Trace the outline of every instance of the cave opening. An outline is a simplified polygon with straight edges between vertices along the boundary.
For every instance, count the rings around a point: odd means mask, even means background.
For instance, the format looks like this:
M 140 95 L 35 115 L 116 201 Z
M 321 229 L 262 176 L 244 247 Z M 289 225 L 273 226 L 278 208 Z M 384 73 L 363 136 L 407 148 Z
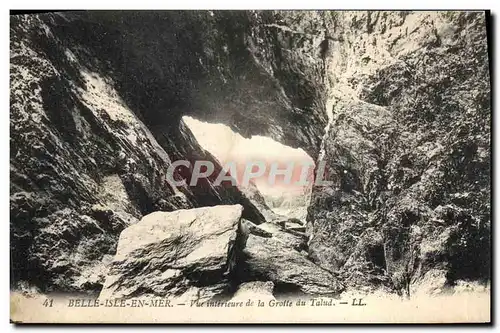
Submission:
M 238 181 L 237 186 L 246 196 L 255 198 L 255 188 L 257 189 L 268 208 L 275 214 L 291 219 L 297 219 L 305 223 L 307 212 L 312 190 L 313 176 L 315 165 L 314 161 L 303 149 L 287 146 L 268 137 L 255 135 L 247 138 L 236 132 L 225 124 L 204 122 L 189 116 L 183 116 L 182 120 L 190 130 L 202 148 L 214 156 L 222 166 L 232 162 L 236 167 Z M 255 172 L 255 164 L 261 163 L 265 170 L 258 176 L 252 179 L 249 184 L 239 181 L 245 176 L 245 169 L 254 164 L 251 170 Z

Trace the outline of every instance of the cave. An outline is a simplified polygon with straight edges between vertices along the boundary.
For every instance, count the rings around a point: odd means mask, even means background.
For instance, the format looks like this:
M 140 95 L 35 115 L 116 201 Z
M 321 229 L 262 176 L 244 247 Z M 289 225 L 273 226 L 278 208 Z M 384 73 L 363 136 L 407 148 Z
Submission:
M 238 188 L 249 197 L 253 197 L 257 194 L 262 196 L 265 205 L 273 212 L 288 218 L 293 218 L 305 221 L 314 179 L 312 177 L 315 165 L 313 159 L 301 149 L 297 149 L 286 146 L 267 137 L 257 136 L 246 138 L 235 132 L 228 125 L 211 123 L 200 121 L 186 115 L 181 119 L 188 127 L 201 147 L 206 150 L 216 158 L 220 165 L 234 162 Z M 261 175 L 251 180 L 252 184 L 242 184 L 242 176 L 247 163 L 261 162 L 265 169 Z M 277 165 L 277 169 L 285 172 L 276 174 L 274 178 L 270 175 L 273 165 Z M 300 182 L 303 173 L 308 175 L 303 186 Z M 251 194 L 254 185 L 259 193 Z M 304 168 L 309 165 L 309 169 Z

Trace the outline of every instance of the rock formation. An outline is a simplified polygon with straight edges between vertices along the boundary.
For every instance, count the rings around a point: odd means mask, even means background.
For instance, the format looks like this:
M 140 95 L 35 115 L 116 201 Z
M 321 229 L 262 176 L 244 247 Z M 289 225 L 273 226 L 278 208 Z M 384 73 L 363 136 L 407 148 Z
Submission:
M 202 301 L 215 295 L 228 293 L 230 289 L 230 282 L 226 277 L 228 257 L 228 243 L 235 238 L 242 212 L 242 205 L 227 206 L 219 205 L 214 207 L 207 207 L 169 212 L 157 212 L 147 215 L 137 223 L 127 228 L 121 233 L 116 254 L 112 263 L 100 297 L 104 299 L 139 297 L 158 297 L 175 296 L 181 298 L 186 295 L 193 296 Z
M 483 13 L 387 12 L 364 13 L 358 12 L 341 12 L 332 16 L 334 38 L 327 67 L 331 116 L 322 146 L 321 160 L 327 161 L 329 176 L 335 180 L 333 186 L 314 189 L 308 216 L 311 238 L 309 250 L 316 263 L 331 270 L 345 270 L 353 279 L 353 285 L 365 285 L 369 283 L 365 278 L 375 274 L 380 278 L 387 274 L 391 279 L 390 285 L 399 292 L 408 294 L 410 286 L 429 274 L 441 275 L 448 286 L 462 279 L 488 281 L 490 272 L 490 92 L 485 17 Z M 360 246 L 365 253 L 359 257 Z
M 242 212 L 242 205 L 227 206 L 219 205 L 214 207 L 206 207 L 170 212 L 157 212 L 147 215 L 137 223 L 130 226 L 121 233 L 115 257 L 109 267 L 109 272 L 100 295 L 102 299 L 141 297 L 174 297 L 179 300 L 203 302 L 232 295 L 239 284 L 259 286 L 258 290 L 264 291 L 270 288 L 278 297 L 290 293 L 296 294 L 336 296 L 342 290 L 342 286 L 332 274 L 322 269 L 307 259 L 307 253 L 293 247 L 294 242 L 289 240 L 298 236 L 283 237 L 287 230 L 267 232 L 254 224 L 241 218 Z M 238 290 L 242 293 L 242 285 Z
M 440 280 L 440 289 L 467 281 L 490 281 L 490 83 L 485 12 L 186 11 L 90 12 L 54 13 L 11 17 L 10 208 L 12 287 L 35 286 L 42 291 L 91 292 L 111 296 L 170 295 L 209 298 L 223 295 L 228 297 L 246 282 L 268 295 L 271 281 L 274 295 L 289 293 L 334 295 L 346 288 L 379 288 L 407 295 L 423 281 Z M 305 150 L 317 163 L 326 162 L 326 176 L 333 184 L 313 187 L 305 227 L 285 220 L 281 225 L 255 188 L 246 194 L 232 186 L 214 186 L 212 177 L 195 187 L 170 185 L 165 173 L 174 160 L 211 160 L 221 169 L 211 154 L 203 150 L 181 118 L 186 115 L 201 120 L 224 123 L 243 136 L 264 135 L 289 146 Z M 190 177 L 192 169 L 177 169 L 176 177 Z

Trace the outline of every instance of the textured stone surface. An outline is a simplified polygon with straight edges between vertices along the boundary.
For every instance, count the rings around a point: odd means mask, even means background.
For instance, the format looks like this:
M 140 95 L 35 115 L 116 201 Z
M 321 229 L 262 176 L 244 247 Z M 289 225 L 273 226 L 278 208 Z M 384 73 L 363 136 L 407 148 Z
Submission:
M 238 203 L 244 206 L 243 217 L 257 223 L 274 218 L 254 192 L 249 200 L 236 189 L 227 186 L 213 187 L 212 179 L 195 188 L 177 188 L 165 182 L 165 172 L 173 159 L 214 159 L 200 147 L 181 119 L 185 115 L 208 121 L 225 123 L 244 136 L 267 135 L 289 146 L 302 148 L 318 162 L 325 161 L 332 186 L 314 187 L 307 215 L 308 257 L 294 250 L 294 241 L 278 241 L 279 231 L 271 230 L 272 238 L 248 234 L 250 262 L 260 279 L 273 281 L 277 290 L 326 293 L 339 291 L 338 278 L 350 286 L 385 287 L 406 295 L 418 284 L 433 285 L 433 279 L 446 286 L 472 280 L 483 282 L 490 276 L 490 85 L 484 12 L 378 12 L 252 11 L 230 12 L 193 11 L 189 12 L 86 12 L 11 17 L 11 174 L 11 245 L 13 285 L 33 284 L 45 290 L 99 291 L 122 230 L 151 212 Z M 231 252 L 234 268 L 245 262 L 237 254 L 246 237 L 235 241 L 237 251 Z M 309 267 L 325 280 L 317 282 L 300 267 Z M 189 178 L 192 170 L 183 169 L 177 175 Z M 181 289 L 185 296 L 198 291 Z
M 212 180 L 201 182 L 199 187 L 176 187 L 169 184 L 166 178 L 166 172 L 172 160 L 183 158 L 192 161 L 196 159 L 213 160 L 211 156 L 200 147 L 187 127 L 182 122 L 171 128 L 168 121 L 158 128 L 146 123 L 138 110 L 131 107 L 110 72 L 98 66 L 99 60 L 95 49 L 80 45 L 73 40 L 69 31 L 58 35 L 68 21 L 59 14 L 17 16 L 11 18 L 11 108 L 10 117 L 11 143 L 10 176 L 11 242 L 13 286 L 25 280 L 45 290 L 88 291 L 99 291 L 102 285 L 109 256 L 114 254 L 119 233 L 127 226 L 136 222 L 144 215 L 158 210 L 169 211 L 177 209 L 240 202 L 245 208 L 244 216 L 258 223 L 264 221 L 263 216 L 237 189 L 223 186 L 213 187 Z M 191 170 L 184 170 L 182 174 L 189 182 Z M 72 29 L 85 29 L 73 21 Z
M 266 221 L 272 221 L 282 218 L 284 217 L 274 212 L 268 205 L 264 197 L 260 192 L 257 187 L 253 182 L 250 182 L 248 186 L 242 187 L 240 189 L 245 196 L 259 211 L 262 215 Z
M 266 302 L 270 300 L 274 300 L 273 292 L 274 284 L 269 281 L 254 281 L 250 282 L 246 282 L 239 285 L 238 289 L 230 301 L 236 301 L 261 300 L 262 302 Z
M 328 66 L 330 122 L 319 159 L 327 162 L 334 184 L 330 187 L 314 189 L 308 219 L 311 233 L 310 252 L 317 263 L 330 269 L 345 270 L 347 275 L 368 275 L 377 270 L 382 281 L 386 272 L 397 292 L 408 293 L 411 285 L 432 269 L 445 271 L 445 285 L 453 285 L 457 279 L 489 280 L 490 180 L 490 93 L 485 18 L 484 13 L 388 12 L 373 13 L 357 12 L 339 12 L 331 16 L 329 27 L 333 39 Z M 375 258 L 382 256 L 385 260 L 372 261 L 370 268 L 351 257 L 365 241 L 363 235 L 369 227 L 377 230 L 377 239 L 382 238 L 383 248 L 378 241 Z
M 334 275 L 314 264 L 308 259 L 306 255 L 284 244 L 273 236 L 273 238 L 261 237 L 250 233 L 241 257 L 241 263 L 238 267 L 239 278 L 243 280 L 249 280 L 256 279 L 272 281 L 275 285 L 275 295 L 285 294 L 302 295 L 306 294 L 311 295 L 338 295 L 341 291 L 343 287 Z
M 303 233 L 291 231 L 290 232 L 289 227 L 283 227 L 274 223 L 267 222 L 259 225 L 258 228 L 268 233 L 275 239 L 280 242 L 285 246 L 290 247 L 298 251 L 307 251 L 307 236 Z
M 222 294 L 229 289 L 229 282 L 225 277 L 229 241 L 236 236 L 237 226 L 242 214 L 242 205 L 229 206 L 220 205 L 213 207 L 207 207 L 169 212 L 155 212 L 144 217 L 137 223 L 127 228 L 121 233 L 116 254 L 113 260 L 100 297 L 106 299 L 137 297 L 159 297 L 170 296 L 183 297 L 187 292 L 190 296 L 196 290 L 201 301 L 208 299 L 218 294 Z
M 184 114 L 205 120 L 225 123 L 244 136 L 267 135 L 289 146 L 301 147 L 313 157 L 317 154 L 326 120 L 324 109 L 324 67 L 320 45 L 324 37 L 323 13 L 294 11 L 166 11 L 158 12 L 138 11 L 66 13 L 49 17 L 54 26 L 53 33 L 65 38 L 68 45 L 80 45 L 96 56 L 99 61 L 89 59 L 89 65 L 109 74 L 116 81 L 116 88 L 125 100 L 154 132 L 165 131 L 165 122 L 174 128 Z

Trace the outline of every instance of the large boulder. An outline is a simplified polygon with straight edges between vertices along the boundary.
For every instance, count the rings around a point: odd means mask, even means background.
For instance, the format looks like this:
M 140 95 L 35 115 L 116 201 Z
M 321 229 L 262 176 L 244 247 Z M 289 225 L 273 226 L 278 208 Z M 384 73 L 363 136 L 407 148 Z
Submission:
M 231 301 L 236 301 L 259 300 L 265 302 L 271 300 L 275 300 L 273 293 L 274 284 L 270 281 L 253 281 L 240 284 L 236 292 L 231 299 Z
M 156 89 L 145 83 L 144 92 L 132 88 L 130 84 L 148 76 L 141 70 L 134 76 L 130 61 L 134 57 L 128 53 L 126 62 L 120 60 L 112 50 L 101 49 L 115 44 L 120 38 L 93 20 L 76 20 L 81 15 L 73 13 L 49 13 L 40 15 L 11 16 L 10 57 L 10 79 L 11 85 L 10 110 L 10 229 L 12 268 L 12 287 L 16 288 L 27 282 L 45 291 L 98 292 L 102 287 L 104 276 L 102 268 L 114 253 L 120 232 L 129 225 L 135 223 L 143 216 L 158 210 L 165 211 L 222 204 L 242 204 L 245 208 L 245 217 L 260 223 L 265 219 L 246 197 L 235 187 L 213 186 L 212 180 L 207 180 L 199 187 L 175 186 L 167 180 L 166 174 L 172 161 L 177 159 L 210 160 L 220 168 L 212 156 L 201 148 L 179 117 L 172 116 L 172 105 L 162 105 L 158 114 L 168 114 L 168 120 L 149 122 L 140 110 L 153 110 L 133 103 L 128 97 L 132 96 L 149 101 L 159 101 L 148 94 Z M 100 67 L 108 56 L 127 69 L 123 74 L 128 85 L 113 75 L 115 71 Z M 86 33 L 96 34 L 94 38 L 83 37 L 83 41 L 94 45 L 82 46 L 76 37 L 91 36 Z M 189 179 L 193 170 L 183 170 L 183 176 Z M 168 64 L 175 71 L 184 66 Z M 151 22 L 145 15 L 138 22 Z M 134 47 L 127 50 L 138 50 L 144 48 Z M 101 40 L 106 35 L 110 40 Z M 120 54 L 126 51 L 120 47 Z
M 312 263 L 307 256 L 307 252 L 294 248 L 295 245 L 305 241 L 301 235 L 290 234 L 276 226 L 265 224 L 258 226 L 242 218 L 242 205 L 199 208 L 169 212 L 157 212 L 147 215 L 139 222 L 125 229 L 120 236 L 116 254 L 110 266 L 109 273 L 100 297 L 104 299 L 142 297 L 173 297 L 184 299 L 203 301 L 218 297 L 227 298 L 239 289 L 233 297 L 240 297 L 244 290 L 259 290 L 269 296 L 296 295 L 320 295 L 331 296 L 338 295 L 342 290 L 342 286 L 333 274 Z
M 155 212 L 144 217 L 140 222 L 125 229 L 120 236 L 116 255 L 112 263 L 100 297 L 105 299 L 135 297 L 152 297 L 198 295 L 200 301 L 228 291 L 229 281 L 225 278 L 229 242 L 236 236 L 237 226 L 242 214 L 243 207 L 239 205 L 220 205 L 220 206 L 200 208 L 170 212 Z

